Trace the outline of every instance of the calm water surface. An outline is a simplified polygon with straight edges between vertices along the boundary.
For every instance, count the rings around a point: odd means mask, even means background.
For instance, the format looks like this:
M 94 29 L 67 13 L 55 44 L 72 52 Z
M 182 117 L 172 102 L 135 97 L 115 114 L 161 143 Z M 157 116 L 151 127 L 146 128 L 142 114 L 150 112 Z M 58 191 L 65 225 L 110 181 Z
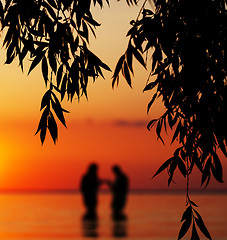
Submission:
M 127 239 L 134 240 L 146 239 L 153 240 L 173 240 L 177 239 L 178 232 L 181 225 L 179 222 L 182 214 L 185 208 L 185 196 L 178 194 L 174 195 L 160 194 L 130 194 L 126 211 L 128 218 L 127 222 L 112 222 L 110 215 L 110 206 L 111 196 L 107 194 L 101 194 L 99 198 L 99 205 L 98 212 L 99 218 L 97 222 L 83 222 L 81 218 L 84 210 L 80 194 L 32 194 L 28 195 L 24 194 L 0 194 L 0 240 L 25 240 L 29 239 L 34 240 L 43 240 L 52 239 L 61 240 L 65 239 L 76 240 L 87 240 L 95 237 L 99 240 Z M 227 240 L 227 195 L 221 194 L 214 195 L 193 195 L 193 199 L 199 206 L 199 210 L 214 240 Z

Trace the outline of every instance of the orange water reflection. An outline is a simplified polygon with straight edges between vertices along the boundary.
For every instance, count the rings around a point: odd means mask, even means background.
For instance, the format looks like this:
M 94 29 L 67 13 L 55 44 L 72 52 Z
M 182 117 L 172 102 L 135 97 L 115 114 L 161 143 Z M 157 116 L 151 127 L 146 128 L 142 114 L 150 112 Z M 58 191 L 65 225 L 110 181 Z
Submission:
M 130 194 L 126 212 L 128 217 L 126 221 L 116 222 L 112 221 L 111 217 L 110 206 L 111 196 L 107 194 L 100 195 L 98 213 L 99 217 L 96 222 L 83 222 L 82 217 L 84 210 L 82 203 L 81 196 L 77 194 L 54 194 L 45 195 L 39 194 L 27 195 L 23 194 L 19 195 L 2 195 L 0 197 L 0 239 L 24 239 L 40 240 L 55 239 L 57 240 L 70 239 L 84 240 L 94 236 L 97 239 L 106 239 L 110 240 L 118 238 L 126 238 L 135 240 L 139 239 L 164 240 L 171 240 L 176 239 L 180 226 L 180 222 L 181 215 L 184 210 L 185 198 L 183 195 L 151 194 Z M 226 204 L 227 200 L 227 195 L 222 195 L 195 195 L 191 198 L 199 205 L 199 210 L 213 238 L 217 240 L 225 240 L 227 236 L 227 208 Z

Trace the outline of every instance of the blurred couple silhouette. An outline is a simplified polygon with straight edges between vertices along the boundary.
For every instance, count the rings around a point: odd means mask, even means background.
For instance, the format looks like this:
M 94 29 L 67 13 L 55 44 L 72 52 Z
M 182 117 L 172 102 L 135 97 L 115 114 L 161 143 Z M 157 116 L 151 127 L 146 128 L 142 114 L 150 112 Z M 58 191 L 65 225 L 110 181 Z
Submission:
M 125 207 L 127 199 L 128 189 L 128 178 L 118 165 L 114 165 L 112 168 L 115 178 L 113 182 L 109 180 L 102 180 L 98 178 L 98 165 L 94 163 L 88 166 L 88 170 L 82 178 L 80 189 L 83 197 L 84 204 L 86 208 L 86 212 L 83 218 L 86 219 L 93 219 L 93 220 L 97 219 L 97 203 L 98 205 L 97 197 L 99 188 L 103 184 L 107 184 L 109 187 L 112 194 L 112 200 L 111 204 L 112 212 L 112 218 L 115 220 L 123 220 L 127 218 L 123 211 Z

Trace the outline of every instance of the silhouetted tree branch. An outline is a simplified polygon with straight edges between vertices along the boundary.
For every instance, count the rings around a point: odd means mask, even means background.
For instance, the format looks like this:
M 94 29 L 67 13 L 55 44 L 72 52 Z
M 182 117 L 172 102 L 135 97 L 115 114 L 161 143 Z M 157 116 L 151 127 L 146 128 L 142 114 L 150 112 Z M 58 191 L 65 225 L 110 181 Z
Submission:
M 91 4 L 90 0 L 7 0 L 4 6 L 0 0 L 0 13 L 2 30 L 5 34 L 3 45 L 6 49 L 6 64 L 11 64 L 14 59 L 18 58 L 20 66 L 23 72 L 24 59 L 29 58 L 32 62 L 29 69 L 28 74 L 39 65 L 41 65 L 43 78 L 48 89 L 42 98 L 41 107 L 42 114 L 38 128 L 36 133 L 40 133 L 41 142 L 43 143 L 45 138 L 48 129 L 55 143 L 58 136 L 56 117 L 66 127 L 64 115 L 67 111 L 62 108 L 61 101 L 65 98 L 72 101 L 75 95 L 79 100 L 83 94 L 87 97 L 87 87 L 91 78 L 94 82 L 98 76 L 103 76 L 103 69 L 110 71 L 110 68 L 104 63 L 88 48 L 89 38 L 90 34 L 95 35 L 95 28 L 101 25 L 93 18 L 90 10 Z M 94 0 L 93 3 L 103 7 L 104 1 L 100 0 Z M 109 6 L 109 0 L 105 1 Z
M 136 20 L 131 22 L 132 26 L 128 33 L 129 39 L 128 47 L 117 63 L 113 77 L 113 86 L 119 82 L 120 71 L 131 88 L 131 75 L 133 74 L 132 59 L 136 59 L 146 68 L 150 62 L 141 56 L 152 56 L 150 74 L 144 90 L 154 92 L 148 107 L 148 112 L 157 98 L 161 98 L 166 110 L 160 118 L 151 120 L 147 126 L 149 130 L 156 124 L 156 132 L 159 139 L 164 143 L 161 132 L 163 128 L 167 132 L 167 123 L 173 132 L 172 142 L 177 141 L 182 145 L 175 151 L 173 156 L 162 165 L 154 176 L 166 169 L 169 176 L 168 185 L 172 182 L 175 171 L 177 167 L 187 180 L 187 205 L 189 205 L 182 218 L 183 224 L 178 239 L 182 238 L 192 225 L 192 239 L 199 239 L 196 229 L 196 225 L 207 238 L 211 239 L 210 235 L 202 221 L 201 217 L 195 209 L 196 205 L 190 200 L 188 192 L 189 177 L 194 167 L 198 168 L 202 174 L 201 185 L 207 186 L 212 176 L 219 182 L 223 182 L 222 164 L 217 153 L 217 149 L 221 150 L 223 154 L 227 156 L 226 146 L 227 140 L 227 117 L 226 113 L 227 95 L 227 83 L 225 54 L 227 30 L 226 24 L 227 20 L 226 1 L 215 1 L 211 0 L 197 1 L 191 1 L 181 0 L 177 1 L 165 0 L 154 0 L 154 8 L 145 1 Z M 150 77 L 155 75 L 155 80 Z

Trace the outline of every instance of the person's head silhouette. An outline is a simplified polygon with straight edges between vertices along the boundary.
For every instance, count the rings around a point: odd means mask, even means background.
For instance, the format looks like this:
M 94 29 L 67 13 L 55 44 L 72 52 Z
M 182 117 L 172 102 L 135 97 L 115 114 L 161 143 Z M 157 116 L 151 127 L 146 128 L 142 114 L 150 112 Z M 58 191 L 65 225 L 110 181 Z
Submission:
M 98 168 L 97 164 L 93 163 L 89 165 L 88 170 L 89 173 L 94 174 L 96 173 Z
M 112 171 L 116 174 L 120 174 L 121 172 L 121 170 L 119 166 L 118 165 L 114 165 L 112 168 Z

